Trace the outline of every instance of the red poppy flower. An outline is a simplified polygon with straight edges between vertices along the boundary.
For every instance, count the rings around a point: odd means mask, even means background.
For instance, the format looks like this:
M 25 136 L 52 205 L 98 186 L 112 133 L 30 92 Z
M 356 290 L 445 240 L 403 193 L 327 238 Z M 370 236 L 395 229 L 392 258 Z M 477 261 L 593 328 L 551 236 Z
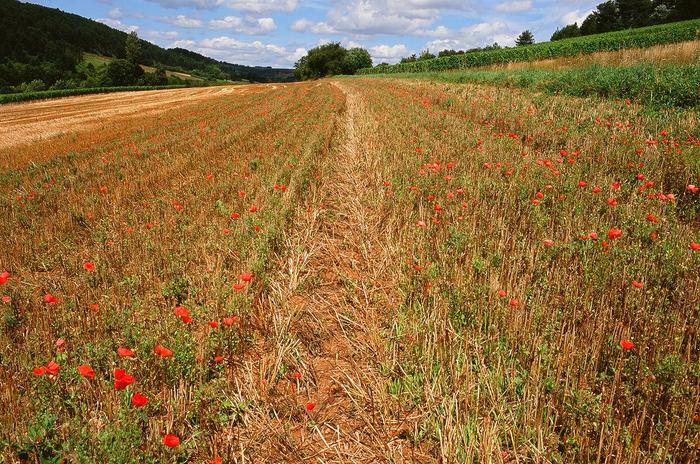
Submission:
M 307 402 L 305 406 L 306 411 L 311 411 L 316 407 L 316 403 L 314 402 Z
M 578 185 L 580 188 L 584 188 L 587 187 L 588 183 L 585 181 L 579 181 Z
M 11 297 L 7 295 L 6 295 L 1 298 L 1 299 L 4 304 L 9 304 L 11 301 Z
M 137 407 L 137 408 L 145 406 L 149 401 L 148 397 L 137 392 L 132 397 L 131 402 L 132 406 Z
M 55 296 L 49 293 L 48 293 L 44 295 L 43 300 L 45 303 L 50 304 L 56 304 L 58 300 L 57 299 Z
M 232 285 L 232 288 L 237 291 L 241 291 L 245 286 L 246 285 L 241 283 L 237 283 Z
M 252 213 L 256 213 L 258 209 L 256 205 L 251 205 L 249 209 L 249 212 Z
M 236 212 L 232 212 L 230 215 L 230 217 L 233 219 L 237 219 L 241 217 L 240 213 Z
M 623 350 L 631 350 L 635 348 L 635 344 L 631 341 L 624 339 L 620 341 L 620 345 Z
M 46 366 L 46 373 L 50 375 L 58 375 L 58 374 L 60 370 L 60 365 L 53 361 L 50 361 Z
M 700 250 L 700 243 L 692 242 L 689 244 L 689 248 L 694 251 Z
M 503 298 L 507 296 L 507 292 L 506 291 L 501 289 L 502 290 L 498 290 L 498 293 L 499 297 Z
M 46 367 L 42 366 L 38 366 L 40 367 L 34 367 L 32 371 L 35 376 L 41 376 L 45 374 L 46 372 Z
M 554 240 L 549 239 L 545 239 L 544 241 L 543 239 L 543 244 L 548 247 L 550 247 L 554 245 L 555 244 Z
M 244 273 L 240 275 L 240 280 L 246 282 L 251 282 L 251 281 L 253 278 L 253 274 L 251 273 Z
M 294 379 L 299 380 L 301 379 L 302 375 L 299 371 L 295 371 L 293 375 Z
M 222 464 L 222 461 L 220 457 L 215 457 L 215 458 L 209 461 L 208 460 L 208 464 Z
M 617 181 L 616 181 L 611 184 L 611 188 L 617 190 L 621 188 L 621 183 Z
M 622 232 L 620 229 L 614 228 L 610 228 L 608 234 L 608 238 L 611 240 L 618 238 L 622 236 Z
M 173 355 L 173 351 L 159 344 L 157 344 L 154 349 L 154 353 L 159 356 L 164 357 L 162 358 L 170 357 Z
M 511 298 L 508 303 L 509 303 L 510 306 L 517 306 L 519 304 L 519 300 L 515 299 L 516 298 Z
M 633 287 L 640 289 L 644 287 L 644 284 L 641 282 L 634 280 L 631 283 Z
M 1 273 L 0 274 L 0 285 L 5 284 L 11 275 L 10 272 L 6 271 L 5 271 Z
M 601 187 L 597 186 L 595 186 L 592 188 L 592 192 L 595 193 L 600 193 L 602 191 Z
M 95 373 L 93 369 L 89 365 L 85 364 L 78 366 L 78 373 L 82 376 L 89 379 L 94 379 L 95 375 Z
M 114 379 L 115 377 L 114 386 L 115 390 L 123 390 L 129 385 L 133 384 L 135 382 L 135 378 L 131 375 L 127 374 L 124 369 L 114 369 Z
M 117 350 L 117 354 L 121 357 L 132 357 L 136 354 L 130 349 L 125 347 L 120 346 Z
M 83 268 L 89 272 L 94 271 L 95 267 L 95 265 L 91 262 L 86 262 L 83 264 Z
M 230 326 L 234 324 L 238 318 L 235 316 L 232 317 L 224 317 L 222 321 L 225 326 Z
M 99 309 L 99 304 L 93 303 L 88 306 L 91 311 L 97 312 Z
M 216 329 L 218 326 L 219 325 L 217 321 L 212 321 L 214 320 L 208 322 L 208 323 L 211 328 Z
M 188 324 L 192 322 L 189 312 L 184 306 L 176 306 L 175 309 L 175 315 L 179 317 L 183 323 L 184 323 Z
M 213 358 L 215 363 L 219 363 L 223 361 L 225 359 L 224 356 L 218 355 L 217 355 Z
M 699 190 L 700 192 L 700 187 L 697 186 L 692 184 L 690 184 L 686 186 L 686 190 L 691 192 L 693 193 L 697 193 Z
M 179 437 L 173 434 L 168 434 L 163 437 L 163 444 L 168 447 L 173 448 L 179 446 L 180 442 L 180 441 Z

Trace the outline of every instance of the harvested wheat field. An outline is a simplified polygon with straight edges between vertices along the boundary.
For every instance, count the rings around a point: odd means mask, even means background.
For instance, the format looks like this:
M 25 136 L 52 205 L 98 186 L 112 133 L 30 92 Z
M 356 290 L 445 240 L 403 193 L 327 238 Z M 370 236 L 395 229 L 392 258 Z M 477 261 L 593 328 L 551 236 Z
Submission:
M 343 78 L 276 86 L 224 87 L 82 97 L 1 107 L 0 119 L 0 385 L 0 455 L 6 462 L 397 463 L 697 462 L 700 457 L 700 361 L 698 357 L 700 296 L 700 131 L 693 111 L 647 111 L 633 102 L 548 95 L 515 89 L 391 79 Z

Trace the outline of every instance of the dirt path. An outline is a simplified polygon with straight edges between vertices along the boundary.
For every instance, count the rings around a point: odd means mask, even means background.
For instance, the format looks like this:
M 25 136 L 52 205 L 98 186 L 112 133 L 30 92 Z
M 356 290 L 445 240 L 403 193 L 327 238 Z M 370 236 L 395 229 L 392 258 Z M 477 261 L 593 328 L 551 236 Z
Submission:
M 362 143 L 362 131 L 371 130 L 371 121 L 363 120 L 362 101 L 360 96 L 340 83 L 333 83 L 346 94 L 346 109 L 340 130 L 342 140 L 324 162 L 322 179 L 305 208 L 297 217 L 299 226 L 288 236 L 286 249 L 292 251 L 281 259 L 282 268 L 271 298 L 272 305 L 278 308 L 275 325 L 279 340 L 290 334 L 298 343 L 288 344 L 288 353 L 279 353 L 278 360 L 290 356 L 311 376 L 303 379 L 298 401 L 301 405 L 307 398 L 318 405 L 310 415 L 315 424 L 313 428 L 300 424 L 286 437 L 287 443 L 274 443 L 274 449 L 294 449 L 294 457 L 287 462 L 406 462 L 408 445 L 396 437 L 403 425 L 389 418 L 396 413 L 385 409 L 392 403 L 387 397 L 385 381 L 378 373 L 384 354 L 383 327 L 391 306 L 396 304 L 395 251 L 378 207 L 384 194 L 377 153 Z

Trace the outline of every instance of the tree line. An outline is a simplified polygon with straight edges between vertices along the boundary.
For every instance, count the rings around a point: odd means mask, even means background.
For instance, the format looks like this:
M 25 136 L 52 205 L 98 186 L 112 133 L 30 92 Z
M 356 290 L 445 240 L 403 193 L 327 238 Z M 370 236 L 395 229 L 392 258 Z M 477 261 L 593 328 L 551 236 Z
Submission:
M 562 39 L 648 26 L 678 21 L 693 19 L 700 17 L 700 0 L 610 0 L 598 5 L 596 9 L 586 17 L 580 26 L 576 23 L 570 24 L 555 31 L 551 38 L 552 42 Z

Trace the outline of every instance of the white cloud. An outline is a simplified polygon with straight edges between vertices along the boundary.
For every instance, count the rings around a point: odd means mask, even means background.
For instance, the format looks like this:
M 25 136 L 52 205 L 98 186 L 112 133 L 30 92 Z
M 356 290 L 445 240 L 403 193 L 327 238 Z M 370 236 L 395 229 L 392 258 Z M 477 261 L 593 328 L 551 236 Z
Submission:
M 149 39 L 153 39 L 157 40 L 159 39 L 168 40 L 172 40 L 176 39 L 179 35 L 179 33 L 175 31 L 143 31 L 141 34 L 142 37 Z
M 230 29 L 240 33 L 249 34 L 264 34 L 278 29 L 273 18 L 258 18 L 258 19 L 250 17 L 241 18 L 236 16 L 228 16 L 223 18 L 209 21 L 209 28 L 214 29 Z
M 221 5 L 221 0 L 147 0 L 153 3 L 156 3 L 164 7 L 169 8 L 179 8 L 186 7 L 200 9 L 212 9 L 217 7 Z
M 504 2 L 496 5 L 496 11 L 500 12 L 511 13 L 516 13 L 528 11 L 532 9 L 533 3 L 531 0 L 515 0 L 513 1 Z
M 256 66 L 263 65 L 277 67 L 291 67 L 298 59 L 306 54 L 306 49 L 300 47 L 296 48 L 290 48 L 257 40 L 249 42 L 226 36 L 221 36 L 197 41 L 189 40 L 182 40 L 174 42 L 171 46 L 185 48 L 216 59 L 232 63 Z
M 202 26 L 203 22 L 199 19 L 194 18 L 183 15 L 178 15 L 173 18 L 164 18 L 164 21 L 179 27 L 186 28 L 198 28 Z
M 106 18 L 99 18 L 95 20 L 100 22 L 110 27 L 126 32 L 138 31 L 140 27 L 133 25 L 127 25 L 116 19 Z
M 444 26 L 439 26 L 432 30 L 419 30 L 415 32 L 416 35 L 423 36 L 439 38 L 445 38 L 449 37 L 454 34 L 451 30 Z
M 108 13 L 108 17 L 114 19 L 118 19 L 122 17 L 123 15 L 122 11 L 119 7 L 111 9 Z
M 410 55 L 411 51 L 403 44 L 398 44 L 394 45 L 379 45 L 370 47 L 369 52 L 375 65 L 386 62 L 392 64 L 398 62 L 402 58 Z
M 420 35 L 425 31 L 447 10 L 466 10 L 470 8 L 471 1 L 467 0 L 340 0 L 328 13 L 327 20 L 315 24 L 310 27 L 311 32 L 322 33 L 349 33 L 357 35 L 389 34 L 394 35 L 415 34 Z M 306 19 L 296 23 L 293 30 L 301 30 L 302 26 L 306 26 L 308 31 L 310 25 Z
M 184 8 L 207 9 L 215 9 L 221 7 L 225 7 L 238 10 L 258 13 L 262 13 L 274 11 L 292 11 L 296 9 L 298 5 L 298 0 L 147 0 L 167 8 Z
M 282 11 L 289 12 L 295 10 L 298 5 L 298 0 L 222 0 L 223 5 L 233 9 L 257 13 L 263 13 L 275 11 Z
M 431 52 L 436 52 L 447 49 L 463 50 L 492 44 L 497 41 L 501 46 L 512 45 L 518 33 L 510 29 L 508 25 L 502 21 L 495 21 L 491 22 L 484 22 L 472 25 L 461 29 L 450 38 L 440 39 L 429 42 L 426 46 Z
M 314 24 L 313 22 L 307 19 L 303 18 L 298 20 L 291 24 L 290 28 L 292 31 L 299 32 L 305 32 L 311 29 L 311 28 Z
M 588 10 L 580 11 L 578 9 L 567 13 L 561 17 L 561 24 L 566 25 L 576 23 L 580 26 L 586 18 L 594 10 Z

